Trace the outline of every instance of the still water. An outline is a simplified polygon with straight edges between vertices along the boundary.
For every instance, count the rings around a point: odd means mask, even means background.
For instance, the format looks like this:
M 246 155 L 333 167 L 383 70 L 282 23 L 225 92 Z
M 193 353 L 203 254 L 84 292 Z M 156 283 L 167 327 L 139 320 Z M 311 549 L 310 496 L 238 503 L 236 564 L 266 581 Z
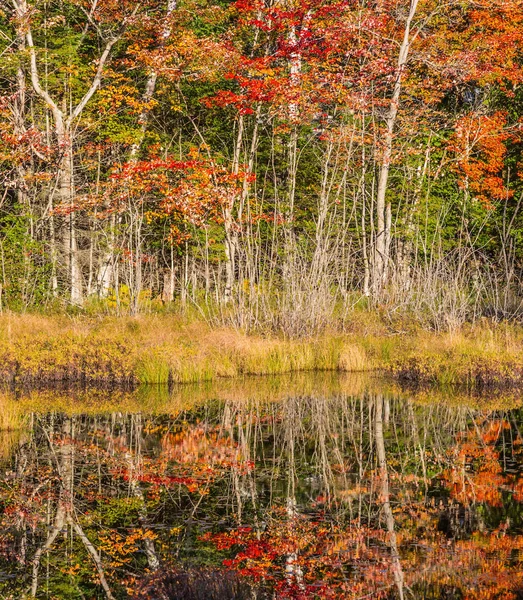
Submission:
M 176 389 L 148 388 L 133 392 L 64 390 L 43 390 L 0 393 L 0 598 L 94 599 L 133 598 L 207 600 L 290 598 L 467 599 L 523 599 L 523 413 L 517 392 L 486 397 L 440 391 L 405 391 L 377 379 L 329 375 L 306 375 L 279 379 L 261 378 Z

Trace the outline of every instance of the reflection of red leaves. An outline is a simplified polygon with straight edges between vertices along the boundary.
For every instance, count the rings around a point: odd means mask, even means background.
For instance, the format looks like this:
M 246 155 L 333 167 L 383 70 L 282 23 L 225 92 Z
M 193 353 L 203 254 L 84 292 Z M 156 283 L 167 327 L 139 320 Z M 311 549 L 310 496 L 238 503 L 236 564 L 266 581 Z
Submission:
M 197 491 L 199 487 L 199 483 L 195 478 L 170 475 L 159 475 L 152 473 L 143 473 L 145 472 L 136 473 L 132 472 L 128 469 L 121 469 L 119 470 L 114 470 L 112 474 L 120 476 L 125 481 L 133 480 L 158 486 L 171 487 L 174 485 L 184 485 L 189 492 Z
M 277 598 L 317 598 L 354 597 L 371 589 L 376 592 L 375 598 L 379 598 L 379 587 L 387 585 L 387 578 L 391 576 L 389 555 L 383 532 L 356 525 L 345 528 L 298 514 L 289 515 L 285 509 L 275 508 L 271 514 L 268 528 L 262 533 L 245 527 L 215 534 L 207 533 L 200 539 L 212 543 L 217 550 L 234 553 L 233 557 L 224 559 L 223 565 L 257 581 L 270 582 L 274 587 Z M 339 596 L 339 592 L 346 584 L 346 569 L 354 569 L 354 576 L 349 585 L 355 596 Z

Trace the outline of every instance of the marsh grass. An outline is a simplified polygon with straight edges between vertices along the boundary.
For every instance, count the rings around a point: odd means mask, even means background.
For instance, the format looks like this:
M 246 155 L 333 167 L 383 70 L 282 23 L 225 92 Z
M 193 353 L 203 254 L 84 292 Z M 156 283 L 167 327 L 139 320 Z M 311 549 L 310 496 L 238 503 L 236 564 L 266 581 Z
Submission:
M 140 413 L 144 415 L 177 415 L 183 412 L 195 410 L 212 402 L 261 407 L 298 397 L 321 398 L 361 398 L 368 394 L 379 393 L 388 397 L 423 405 L 466 406 L 472 408 L 495 410 L 500 409 L 512 409 L 522 405 L 523 400 L 519 390 L 498 388 L 487 391 L 467 390 L 453 386 L 404 387 L 392 379 L 370 373 L 345 373 L 324 371 L 295 373 L 279 376 L 224 378 L 186 385 L 143 385 L 132 391 L 72 388 L 29 390 L 16 395 L 8 391 L 2 392 L 2 407 L 25 417 L 14 422 L 18 429 L 0 431 L 0 439 L 10 444 L 19 439 L 21 432 L 31 426 L 31 414 L 60 413 L 71 415 L 99 415 L 115 413 Z
M 10 455 L 11 449 L 17 442 L 20 437 L 20 433 L 27 423 L 28 419 L 28 414 L 17 400 L 8 392 L 0 392 L 0 459 L 5 459 Z
M 362 372 L 376 370 L 390 371 L 397 378 L 424 384 L 483 386 L 523 383 L 523 328 L 512 325 L 483 322 L 446 333 L 386 328 L 383 323 L 368 317 L 348 324 L 345 333 L 335 332 L 312 338 L 290 339 L 274 336 L 249 336 L 233 329 L 211 329 L 206 323 L 168 315 L 155 315 L 136 317 L 77 317 L 4 314 L 0 316 L 0 380 L 12 383 L 73 382 L 118 385 L 191 383 L 253 375 L 274 375 L 310 371 Z
M 390 371 L 400 378 L 423 384 L 428 383 L 442 385 L 458 385 L 468 387 L 485 387 L 523 384 L 523 330 L 513 325 L 501 324 L 496 326 L 486 322 L 473 327 L 464 328 L 458 332 L 443 334 L 431 334 L 423 332 L 404 340 L 403 348 L 398 348 L 395 355 L 388 363 Z

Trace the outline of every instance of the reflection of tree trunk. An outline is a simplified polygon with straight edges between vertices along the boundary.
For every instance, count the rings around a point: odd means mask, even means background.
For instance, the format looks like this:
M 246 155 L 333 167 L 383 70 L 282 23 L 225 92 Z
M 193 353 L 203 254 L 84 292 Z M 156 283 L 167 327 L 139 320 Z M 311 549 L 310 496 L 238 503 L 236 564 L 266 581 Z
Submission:
M 297 480 L 296 467 L 295 444 L 297 433 L 297 428 L 300 418 L 297 410 L 299 399 L 289 399 L 286 404 L 285 423 L 285 441 L 286 445 L 288 466 L 287 471 L 288 475 L 286 507 L 289 530 L 294 530 L 298 514 L 296 499 L 296 478 Z M 301 588 L 303 585 L 303 571 L 297 562 L 298 558 L 298 551 L 288 553 L 286 560 L 285 572 L 287 581 L 291 585 L 296 584 Z
M 428 494 L 428 486 L 429 480 L 427 475 L 427 471 L 425 457 L 425 445 L 422 446 L 421 441 L 419 435 L 419 431 L 413 407 L 413 402 L 409 399 L 408 404 L 409 414 L 412 422 L 413 432 L 414 441 L 419 451 L 420 459 L 422 470 L 425 489 L 425 493 Z
M 394 525 L 394 518 L 390 502 L 390 495 L 388 474 L 383 429 L 383 397 L 379 394 L 376 399 L 375 412 L 375 440 L 380 472 L 381 488 L 381 493 L 383 504 L 383 510 L 385 517 L 389 539 L 394 577 L 400 599 L 403 600 L 404 596 L 404 582 L 403 573 L 398 550 L 397 541 Z
M 73 507 L 74 492 L 73 471 L 73 464 L 74 460 L 72 439 L 74 431 L 72 419 L 65 419 L 63 426 L 63 443 L 60 448 L 60 453 L 56 456 L 56 469 L 60 479 L 59 483 L 60 487 L 55 518 L 52 528 L 43 544 L 36 550 L 32 563 L 31 596 L 36 597 L 38 589 L 39 568 L 43 554 L 49 552 L 60 532 L 69 525 L 74 529 L 93 560 L 95 564 L 101 584 L 108 600 L 115 600 L 105 577 L 100 555 L 75 517 Z M 56 451 L 49 436 L 52 452 Z
M 141 415 L 137 415 L 132 419 L 135 423 L 136 457 L 136 462 L 133 461 L 132 453 L 130 452 L 127 457 L 129 468 L 129 482 L 132 494 L 140 501 L 139 514 L 139 519 L 140 525 L 144 534 L 148 533 L 147 525 L 148 521 L 147 508 L 145 498 L 136 476 L 139 469 L 139 465 L 141 458 L 141 451 L 142 431 L 143 427 Z M 160 565 L 153 540 L 145 534 L 143 541 L 149 568 L 153 571 L 157 570 Z
M 36 550 L 32 563 L 32 575 L 31 594 L 34 598 L 37 593 L 40 562 L 43 554 L 49 551 L 57 537 L 64 527 L 66 523 L 67 516 L 70 511 L 70 495 L 72 487 L 72 460 L 71 431 L 71 423 L 70 419 L 66 419 L 63 425 L 64 442 L 60 449 L 60 454 L 56 457 L 56 466 L 60 479 L 59 483 L 60 487 L 55 518 L 53 525 L 45 542 Z M 54 447 L 50 448 L 54 451 Z
M 71 515 L 69 515 L 67 521 L 74 529 L 92 558 L 95 564 L 100 582 L 106 594 L 106 597 L 110 600 L 115 600 L 114 596 L 113 596 L 106 580 L 100 555 L 79 524 Z
M 295 584 L 301 589 L 303 586 L 303 572 L 299 564 L 297 564 L 298 558 L 298 551 L 288 553 L 286 558 L 285 575 L 288 582 L 291 586 Z M 297 509 L 295 497 L 288 496 L 286 504 L 287 515 L 290 529 L 294 528 L 297 515 Z
M 32 573 L 31 596 L 36 597 L 38 585 L 39 568 L 42 555 L 48 551 L 52 546 L 56 538 L 64 526 L 66 513 L 62 498 L 60 498 L 53 526 L 48 536 L 43 545 L 40 546 L 35 553 L 32 563 Z

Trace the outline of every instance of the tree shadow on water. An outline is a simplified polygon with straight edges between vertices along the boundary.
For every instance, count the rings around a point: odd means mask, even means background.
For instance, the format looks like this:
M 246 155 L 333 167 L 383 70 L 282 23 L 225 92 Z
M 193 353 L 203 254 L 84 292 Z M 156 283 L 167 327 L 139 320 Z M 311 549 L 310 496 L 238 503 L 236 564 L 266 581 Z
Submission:
M 250 600 L 254 597 L 261 600 L 266 597 L 258 593 L 254 596 L 252 587 L 236 573 L 231 571 L 204 569 L 169 569 L 157 574 L 152 575 L 143 581 L 133 598 L 135 600 L 146 598 L 150 600 Z

